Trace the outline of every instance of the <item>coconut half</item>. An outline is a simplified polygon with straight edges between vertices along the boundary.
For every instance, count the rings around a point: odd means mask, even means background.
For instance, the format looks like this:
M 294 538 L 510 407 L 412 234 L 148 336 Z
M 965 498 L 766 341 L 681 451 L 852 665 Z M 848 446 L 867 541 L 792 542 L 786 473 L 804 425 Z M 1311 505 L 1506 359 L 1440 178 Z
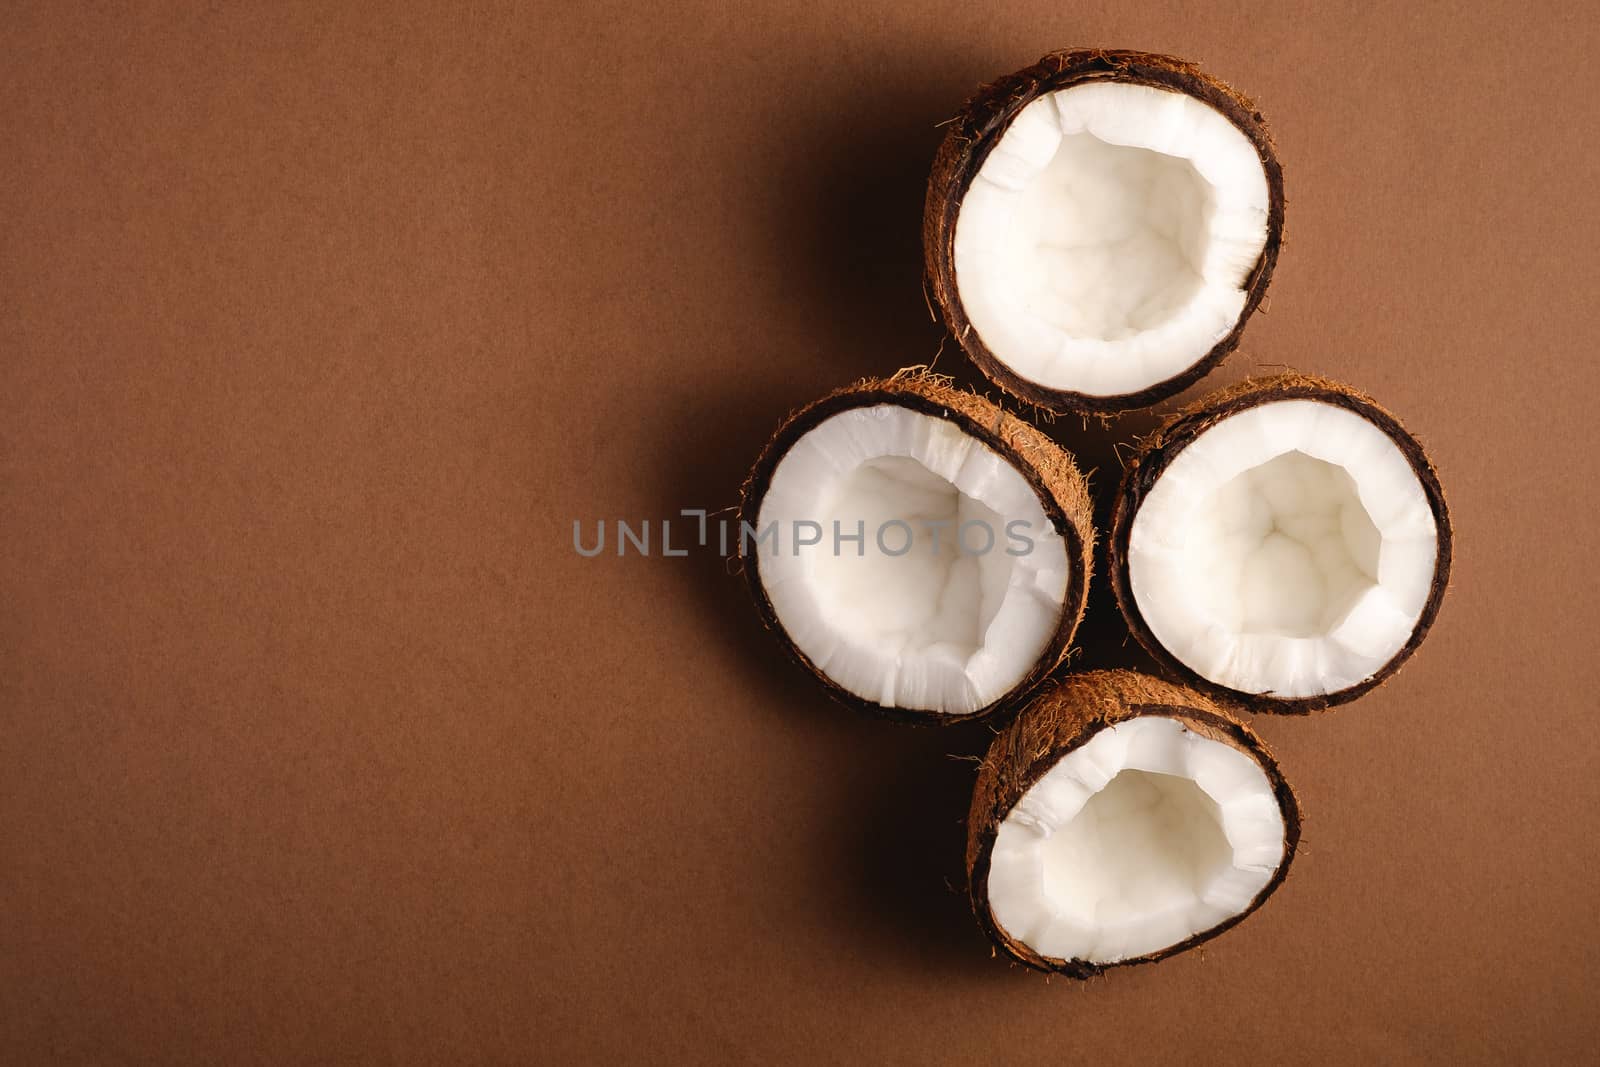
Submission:
M 925 208 L 924 239 L 928 280 L 947 325 L 976 364 L 996 383 L 1023 400 L 1051 410 L 1114 411 L 1148 405 L 1193 383 L 1231 351 L 1267 288 L 1281 241 L 1284 205 L 1281 169 L 1261 116 L 1247 99 L 1186 61 L 1127 51 L 1077 50 L 1057 53 L 980 91 L 950 127 L 935 160 Z
M 1419 443 L 1374 401 L 1339 383 L 1295 374 L 1245 382 L 1202 401 L 1149 437 L 1125 472 L 1112 517 L 1111 580 L 1120 607 L 1141 643 L 1196 687 L 1258 711 L 1305 712 L 1349 701 L 1390 676 L 1419 645 L 1434 621 L 1448 582 L 1453 547 L 1448 514 L 1436 473 Z
M 1298 843 L 1301 820 L 1297 802 L 1269 752 L 1252 731 L 1191 691 L 1130 671 L 1099 671 L 1068 676 L 1032 701 L 994 741 L 980 768 L 969 821 L 967 863 L 972 904 L 981 924 L 1000 948 L 1028 966 L 1086 978 L 1112 965 L 1155 961 L 1214 937 L 1258 908 L 1284 879 Z
M 740 548 L 744 570 L 764 622 L 779 632 L 794 655 L 842 701 L 898 719 L 922 722 L 956 721 L 989 713 L 1034 688 L 1066 655 L 1084 608 L 1094 536 L 1088 487 L 1068 455 L 1033 427 L 934 375 L 907 374 L 845 388 L 791 415 L 770 441 L 743 489 Z

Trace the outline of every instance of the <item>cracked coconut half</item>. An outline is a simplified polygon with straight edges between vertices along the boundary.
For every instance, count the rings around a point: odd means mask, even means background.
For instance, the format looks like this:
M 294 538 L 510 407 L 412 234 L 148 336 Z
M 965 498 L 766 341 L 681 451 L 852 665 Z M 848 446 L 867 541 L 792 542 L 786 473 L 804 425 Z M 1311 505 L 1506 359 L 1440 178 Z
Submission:
M 980 768 L 969 821 L 968 864 L 970 895 L 978 920 L 999 947 L 1028 966 L 1086 978 L 1112 965 L 1155 961 L 1214 937 L 1258 908 L 1284 879 L 1298 843 L 1301 817 L 1294 797 L 1270 754 L 1252 732 L 1194 692 L 1129 671 L 1099 671 L 1069 676 L 1037 698 L 996 738 Z
M 1081 50 L 1057 53 L 982 90 L 950 127 L 935 161 L 926 202 L 924 238 L 930 288 L 952 333 L 983 372 L 1016 397 L 1051 410 L 1114 411 L 1148 405 L 1193 383 L 1230 352 L 1268 285 L 1281 239 L 1284 203 L 1281 170 L 1261 117 L 1248 100 L 1192 65 L 1170 57 L 1125 51 Z
M 1069 456 L 1043 434 L 981 398 L 927 374 L 904 374 L 843 389 L 791 415 L 771 440 L 743 489 L 740 550 L 747 579 L 765 623 L 779 632 L 794 655 L 842 701 L 894 718 L 919 722 L 951 722 L 992 712 L 1035 687 L 1066 655 L 1085 603 L 1094 534 L 1087 486 Z
M 1296 374 L 1245 382 L 1201 401 L 1152 435 L 1127 469 L 1115 504 L 1110 545 L 1113 590 L 1131 629 L 1143 644 L 1193 686 L 1258 711 L 1305 712 L 1349 701 L 1389 677 L 1420 644 L 1436 616 L 1448 582 L 1452 549 L 1449 518 L 1437 476 L 1419 443 L 1371 399 L 1335 382 Z

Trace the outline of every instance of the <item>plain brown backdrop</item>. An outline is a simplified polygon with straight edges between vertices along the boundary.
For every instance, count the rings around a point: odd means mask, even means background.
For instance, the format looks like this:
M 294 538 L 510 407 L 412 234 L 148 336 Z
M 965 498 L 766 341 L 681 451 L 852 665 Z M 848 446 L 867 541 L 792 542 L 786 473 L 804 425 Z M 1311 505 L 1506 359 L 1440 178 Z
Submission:
M 331 1062 L 1544 1062 L 1584 1058 L 1597 1042 L 1597 651 L 1596 334 L 1600 16 L 1578 4 L 799 3 L 750 7 L 684 1 L 651 5 L 153 6 L 127 15 L 57 3 L 7 4 L 0 14 L 0 1061 Z M 1458 532 L 1456 580 L 1431 639 L 1393 683 L 1353 706 L 1306 720 L 1257 719 L 1305 802 L 1306 848 L 1285 888 L 1257 915 L 1201 952 L 1078 985 L 993 960 L 960 895 L 963 815 L 984 727 L 921 732 L 853 718 L 782 658 L 716 557 L 579 559 L 570 524 L 733 504 L 741 475 L 784 412 L 858 376 L 931 360 L 941 347 L 919 284 L 921 187 L 944 120 L 979 82 L 1074 43 L 1125 46 L 1189 56 L 1258 99 L 1286 163 L 1289 238 L 1263 314 L 1210 387 L 1273 364 L 1355 382 L 1402 415 L 1439 464 Z M 1100 428 L 1062 419 L 1049 429 L 1112 486 L 1118 442 L 1153 424 L 1147 413 Z M 1090 664 L 1139 664 L 1099 583 L 1084 636 Z M 948 343 L 937 366 L 973 380 Z

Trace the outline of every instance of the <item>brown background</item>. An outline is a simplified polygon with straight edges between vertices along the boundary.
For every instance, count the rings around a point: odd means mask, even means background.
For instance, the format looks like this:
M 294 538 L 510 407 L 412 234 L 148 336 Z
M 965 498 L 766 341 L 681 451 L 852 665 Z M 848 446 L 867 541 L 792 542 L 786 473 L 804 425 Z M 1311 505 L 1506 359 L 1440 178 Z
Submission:
M 1583 1056 L 1596 1041 L 1597 583 L 1595 404 L 1600 172 L 1597 16 L 1575 4 L 880 4 L 807 0 L 780 8 L 452 5 L 335 14 L 257 4 L 111 17 L 44 3 L 5 6 L 0 32 L 0 1060 L 408 1061 L 1529 1061 Z M 1078 985 L 993 961 L 959 894 L 962 817 L 983 727 L 921 732 L 852 718 L 782 659 L 718 559 L 579 559 L 570 523 L 731 505 L 742 473 L 785 411 L 855 377 L 932 359 L 940 344 L 919 289 L 920 190 L 942 121 L 979 81 L 1081 42 L 1132 46 L 1190 56 L 1259 99 L 1287 165 L 1289 239 L 1263 316 L 1210 387 L 1271 363 L 1316 370 L 1366 387 L 1409 422 L 1438 461 L 1459 531 L 1457 579 L 1429 644 L 1392 684 L 1353 706 L 1306 721 L 1258 720 L 1308 808 L 1306 849 L 1286 887 L 1256 916 L 1200 953 Z M 1137 415 L 1100 432 L 1063 419 L 1051 431 L 1112 485 L 1116 442 L 1151 424 Z M 1090 663 L 1138 663 L 1099 584 L 1085 635 Z M 938 368 L 971 376 L 950 344 Z

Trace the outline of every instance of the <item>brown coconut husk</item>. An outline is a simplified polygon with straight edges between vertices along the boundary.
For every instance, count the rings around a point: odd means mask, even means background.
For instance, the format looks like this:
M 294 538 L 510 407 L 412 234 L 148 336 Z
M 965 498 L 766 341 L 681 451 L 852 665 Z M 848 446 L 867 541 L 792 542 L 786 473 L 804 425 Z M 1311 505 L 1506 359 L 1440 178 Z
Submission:
M 1058 627 L 1033 668 L 1010 692 L 984 709 L 963 715 L 878 705 L 839 686 L 797 648 L 779 621 L 763 586 L 753 546 L 740 545 L 742 568 L 763 624 L 779 635 L 789 654 L 818 679 L 828 693 L 846 705 L 879 717 L 916 724 L 945 724 L 978 720 L 1013 708 L 1070 656 L 1071 642 L 1085 610 L 1095 537 L 1088 483 L 1068 453 L 1033 426 L 978 395 L 954 386 L 949 378 L 918 368 L 884 379 L 868 379 L 836 391 L 792 413 L 771 437 L 741 490 L 740 520 L 757 529 L 760 507 L 778 463 L 801 437 L 831 416 L 852 408 L 891 404 L 949 421 L 1010 461 L 1034 489 L 1054 530 L 1063 538 L 1071 571 Z
M 1453 551 L 1453 535 L 1444 494 L 1435 470 L 1420 443 L 1406 431 L 1398 419 L 1368 396 L 1347 385 L 1323 378 L 1293 372 L 1264 378 L 1249 379 L 1204 397 L 1175 415 L 1141 441 L 1139 449 L 1127 465 L 1114 502 L 1108 547 L 1110 579 L 1115 598 L 1131 632 L 1151 654 L 1184 682 L 1217 700 L 1253 713 L 1305 714 L 1347 703 L 1388 680 L 1419 647 L 1434 623 L 1449 583 Z M 1366 418 L 1393 440 L 1414 471 L 1432 511 L 1437 531 L 1437 554 L 1430 592 L 1417 624 L 1405 645 L 1375 675 L 1353 686 L 1324 696 L 1290 698 L 1246 693 L 1216 684 L 1198 674 L 1167 651 L 1151 631 L 1132 594 L 1127 555 L 1133 520 L 1142 500 L 1178 453 L 1201 434 L 1222 419 L 1264 402 L 1307 398 L 1340 407 Z
M 993 942 L 1014 960 L 1036 969 L 1083 979 L 1112 968 L 1157 961 L 1201 944 L 1233 927 L 1261 906 L 1285 879 L 1299 842 L 1303 817 L 1297 800 L 1268 748 L 1249 727 L 1196 692 L 1132 671 L 1114 670 L 1070 674 L 1036 697 L 994 741 L 980 765 L 968 822 L 967 866 L 971 904 L 978 921 Z M 1003 929 L 990 911 L 987 888 L 990 859 L 1000 824 L 1033 784 L 1062 758 L 1106 728 L 1141 715 L 1174 718 L 1188 730 L 1242 752 L 1263 768 L 1279 803 L 1285 827 L 1285 853 L 1273 877 L 1244 910 L 1212 928 L 1158 952 L 1108 965 L 1042 956 Z
M 1284 200 L 1282 169 L 1262 115 L 1248 98 L 1186 61 L 1167 56 L 1125 50 L 1077 49 L 1056 52 L 981 89 L 950 124 L 935 159 L 926 195 L 923 232 L 927 283 L 946 325 L 976 365 L 1000 387 L 1021 400 L 1053 412 L 1109 413 L 1148 406 L 1183 390 L 1216 367 L 1236 347 L 1247 320 L 1259 306 L 1269 284 L 1283 238 Z M 1255 146 L 1268 179 L 1269 209 L 1266 244 L 1246 283 L 1247 300 L 1232 330 L 1208 352 L 1177 375 L 1137 392 L 1107 397 L 1046 388 L 1017 374 L 989 349 L 968 318 L 960 297 L 952 254 L 958 212 L 970 184 L 1007 127 L 1022 108 L 1043 94 L 1094 81 L 1121 82 L 1183 92 L 1204 102 L 1227 117 Z

